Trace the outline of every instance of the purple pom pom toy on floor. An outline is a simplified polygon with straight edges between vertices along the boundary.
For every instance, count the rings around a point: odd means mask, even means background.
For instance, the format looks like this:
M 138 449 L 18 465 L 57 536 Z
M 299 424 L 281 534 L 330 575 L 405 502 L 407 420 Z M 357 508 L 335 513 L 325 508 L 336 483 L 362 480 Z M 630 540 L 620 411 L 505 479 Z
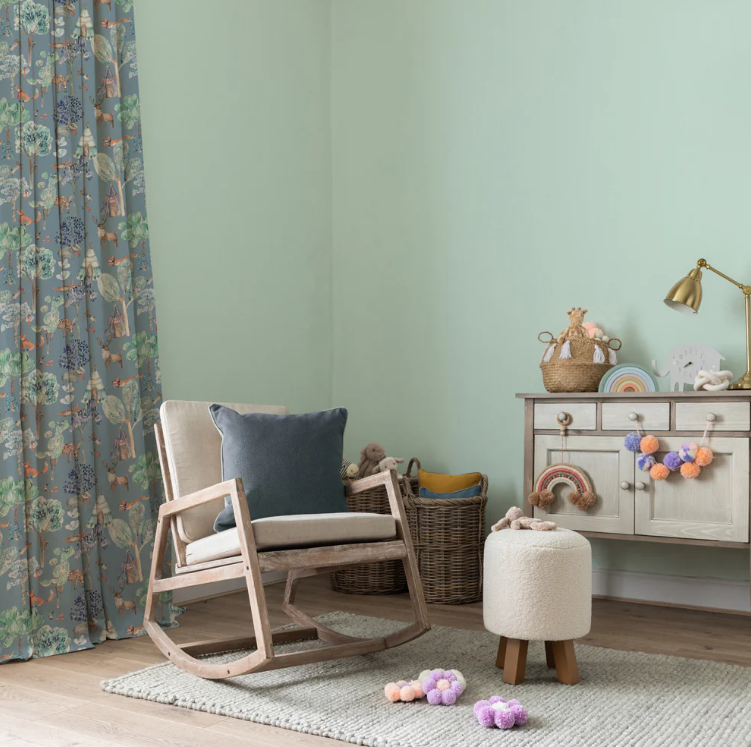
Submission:
M 479 700 L 474 707 L 474 714 L 480 724 L 487 728 L 496 727 L 500 729 L 509 729 L 516 725 L 520 726 L 526 724 L 528 719 L 528 714 L 525 708 L 515 698 L 508 701 L 499 696 L 492 696 L 487 700 Z

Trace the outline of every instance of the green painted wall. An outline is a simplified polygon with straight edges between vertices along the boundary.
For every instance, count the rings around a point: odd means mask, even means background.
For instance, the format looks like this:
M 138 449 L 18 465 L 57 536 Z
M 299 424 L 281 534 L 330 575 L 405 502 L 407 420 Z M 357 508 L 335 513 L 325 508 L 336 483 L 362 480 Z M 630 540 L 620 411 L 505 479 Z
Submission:
M 163 391 L 166 398 L 283 403 L 296 412 L 328 407 L 331 396 L 331 268 L 330 35 L 329 0 L 228 0 L 212 5 L 181 0 L 146 0 L 136 10 L 149 215 L 158 310 Z
M 457 472 L 480 469 L 490 475 L 492 520 L 522 499 L 522 406 L 513 393 L 542 390 L 537 332 L 563 329 L 571 305 L 588 306 L 590 318 L 625 340 L 621 360 L 648 364 L 676 343 L 705 342 L 726 354 L 728 367 L 741 373 L 744 350 L 743 295 L 719 278 L 706 276 L 703 312 L 696 318 L 681 317 L 661 304 L 666 290 L 702 255 L 728 273 L 751 282 L 751 178 L 751 101 L 748 96 L 750 6 L 744 2 L 695 0 L 611 2 L 596 0 L 334 0 L 332 20 L 332 109 L 334 240 L 334 400 L 350 407 L 348 442 L 351 457 L 366 441 L 381 441 L 393 456 L 419 456 L 431 469 Z M 618 569 L 748 579 L 748 552 L 600 542 L 595 547 L 597 565 Z

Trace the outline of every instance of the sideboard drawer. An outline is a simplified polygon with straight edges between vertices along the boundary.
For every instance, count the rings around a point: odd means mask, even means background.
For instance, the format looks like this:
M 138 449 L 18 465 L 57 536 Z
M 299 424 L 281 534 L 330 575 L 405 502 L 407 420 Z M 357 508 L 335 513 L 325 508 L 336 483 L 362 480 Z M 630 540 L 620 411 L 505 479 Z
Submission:
M 698 403 L 676 403 L 676 430 L 703 431 L 709 420 L 713 431 L 749 431 L 751 427 L 751 402 L 724 402 L 711 401 Z
M 669 402 L 654 403 L 637 402 L 633 403 L 602 403 L 602 430 L 635 430 L 637 424 L 646 431 L 666 431 L 670 429 L 670 406 Z
M 567 413 L 571 419 L 568 427 L 576 430 L 596 430 L 596 403 L 578 403 L 568 402 L 555 404 L 535 404 L 534 411 L 534 429 L 560 429 L 561 423 L 557 420 L 559 413 Z

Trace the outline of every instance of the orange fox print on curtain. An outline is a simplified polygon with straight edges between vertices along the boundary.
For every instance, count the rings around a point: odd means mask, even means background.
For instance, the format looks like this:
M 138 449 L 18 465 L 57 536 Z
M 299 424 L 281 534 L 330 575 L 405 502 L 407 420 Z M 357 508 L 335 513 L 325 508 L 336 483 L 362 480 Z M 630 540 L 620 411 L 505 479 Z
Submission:
M 151 274 L 142 149 L 134 19 L 131 0 L 0 0 L 0 443 L 0 660 L 24 659 L 83 649 L 108 639 L 140 634 L 161 478 L 152 435 L 161 397 L 155 300 Z M 159 605 L 163 624 L 174 625 L 176 610 L 166 594 Z

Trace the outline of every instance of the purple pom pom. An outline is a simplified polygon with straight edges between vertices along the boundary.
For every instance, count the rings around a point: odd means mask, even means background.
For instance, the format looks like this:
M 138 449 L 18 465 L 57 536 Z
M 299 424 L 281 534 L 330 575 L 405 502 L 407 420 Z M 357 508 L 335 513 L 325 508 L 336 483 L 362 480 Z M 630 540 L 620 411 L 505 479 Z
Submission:
M 671 451 L 664 456 L 663 463 L 670 471 L 674 472 L 678 470 L 683 463 L 681 458 L 679 454 L 675 451 Z
M 440 705 L 442 701 L 442 692 L 436 689 L 431 689 L 427 694 L 427 698 L 428 702 L 432 705 Z
M 490 704 L 493 704 L 498 702 L 503 703 L 507 702 L 506 701 L 503 697 L 495 695 L 494 696 L 490 696 L 489 700 L 488 698 Z
M 436 689 L 436 680 L 432 676 L 428 676 L 422 683 L 423 691 L 426 693 Z
M 457 697 L 461 695 L 463 692 L 463 688 L 460 682 L 454 682 L 451 686 L 451 691 L 454 692 Z
M 627 435 L 624 440 L 624 445 L 627 450 L 634 452 L 640 451 L 640 445 L 642 437 L 638 432 L 632 432 Z
M 640 454 L 637 458 L 637 466 L 640 470 L 648 472 L 656 462 L 653 456 L 648 454 Z
M 513 712 L 507 708 L 497 709 L 495 713 L 495 722 L 497 727 L 501 729 L 510 729 L 515 725 L 516 721 Z
M 482 706 L 480 709 L 475 711 L 475 715 L 480 725 L 487 728 L 495 726 L 495 712 L 493 708 L 487 704 L 487 701 L 481 701 L 481 703 L 486 703 L 486 705 Z M 476 704 L 480 706 L 480 703 Z
M 520 726 L 526 724 L 528 720 L 528 714 L 525 708 L 520 704 L 515 704 L 511 707 L 511 711 L 515 718 L 515 724 Z
M 444 705 L 452 705 L 456 702 L 457 698 L 457 693 L 452 690 L 447 690 L 442 692 L 442 696 L 441 700 Z
M 436 669 L 431 671 L 429 676 L 436 681 L 444 677 L 444 670 L 438 669 Z
M 473 708 L 473 712 L 475 716 L 479 719 L 480 713 L 483 709 L 489 708 L 490 702 L 486 700 L 481 700 L 476 702 Z
M 449 681 L 450 682 L 456 681 L 456 676 L 451 672 L 447 670 L 444 674 L 443 678 Z

